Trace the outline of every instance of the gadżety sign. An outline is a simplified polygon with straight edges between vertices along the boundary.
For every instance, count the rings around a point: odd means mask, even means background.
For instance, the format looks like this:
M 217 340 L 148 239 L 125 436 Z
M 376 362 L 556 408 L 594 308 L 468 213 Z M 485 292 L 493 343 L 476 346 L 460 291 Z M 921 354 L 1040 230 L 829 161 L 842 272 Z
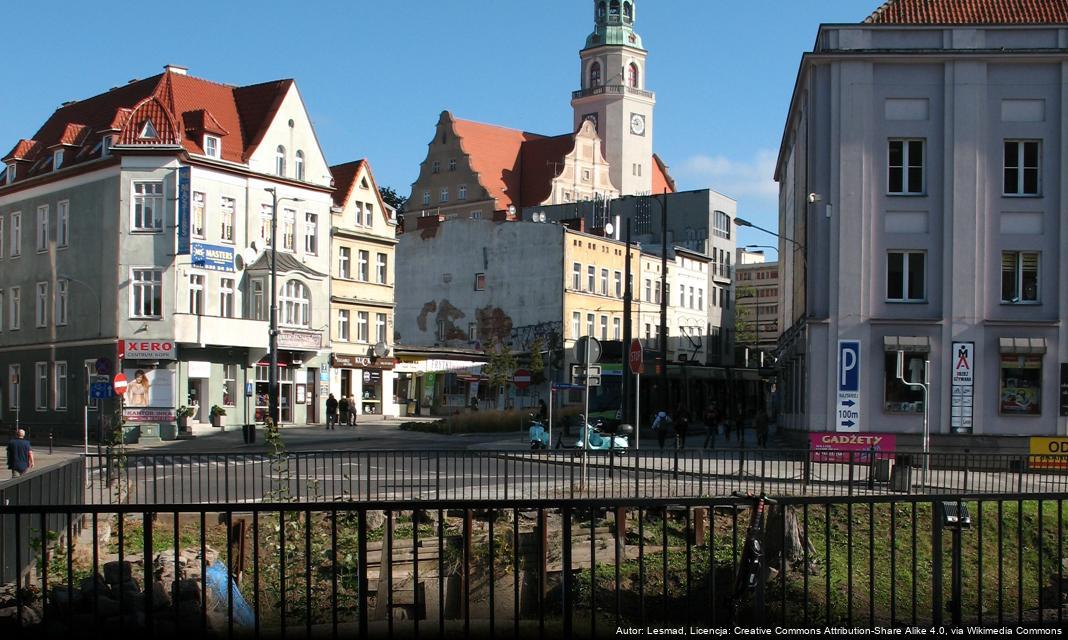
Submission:
M 862 412 L 859 392 L 861 381 L 861 346 L 859 341 L 840 340 L 838 347 L 837 370 L 838 387 L 836 411 L 836 432 L 859 432 Z

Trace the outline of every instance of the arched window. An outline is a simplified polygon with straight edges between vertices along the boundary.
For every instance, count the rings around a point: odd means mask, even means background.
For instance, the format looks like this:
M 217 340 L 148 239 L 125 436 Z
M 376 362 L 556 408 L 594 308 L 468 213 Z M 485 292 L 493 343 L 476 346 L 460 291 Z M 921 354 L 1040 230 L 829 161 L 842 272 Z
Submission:
M 596 17 L 597 21 L 603 22 L 605 18 L 606 14 L 606 2 L 602 0 L 602 1 L 598 3 L 597 8 Z
M 281 293 L 282 323 L 289 326 L 310 327 L 310 297 L 308 287 L 297 280 L 288 280 Z
M 639 88 L 640 74 L 637 63 L 631 63 L 627 69 L 627 86 L 634 88 Z
M 620 15 L 620 4 L 619 0 L 611 0 L 609 8 L 609 17 L 618 19 Z
M 633 22 L 633 8 L 631 2 L 624 2 L 623 7 L 623 14 L 625 22 Z
M 601 86 L 602 82 L 602 72 L 600 62 L 595 62 L 590 66 L 589 79 L 589 88 Z
M 298 150 L 295 155 L 295 179 L 304 181 L 305 171 L 304 173 L 305 161 L 303 151 Z
M 275 171 L 277 176 L 285 176 L 286 162 L 286 151 L 284 146 L 278 145 L 276 152 L 276 164 Z

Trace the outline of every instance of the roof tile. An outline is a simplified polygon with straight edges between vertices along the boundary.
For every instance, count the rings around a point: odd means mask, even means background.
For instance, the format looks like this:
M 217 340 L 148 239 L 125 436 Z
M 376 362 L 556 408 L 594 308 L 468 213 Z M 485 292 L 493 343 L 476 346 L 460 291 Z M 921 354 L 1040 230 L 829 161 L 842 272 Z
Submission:
M 944 25 L 1006 24 L 1055 24 L 1068 23 L 1068 2 L 1064 0 L 888 0 L 864 21 L 871 24 L 921 24 Z

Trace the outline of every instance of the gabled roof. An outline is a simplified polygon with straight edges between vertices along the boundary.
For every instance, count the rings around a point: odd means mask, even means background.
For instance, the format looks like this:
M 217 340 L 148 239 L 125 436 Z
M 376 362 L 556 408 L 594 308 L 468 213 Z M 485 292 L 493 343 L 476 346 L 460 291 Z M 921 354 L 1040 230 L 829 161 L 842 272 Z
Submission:
M 370 164 L 365 158 L 329 167 L 334 181 L 334 190 L 332 194 L 334 205 L 343 208 L 350 199 L 353 191 L 356 187 L 356 179 L 364 169 L 369 181 L 369 185 L 378 202 L 378 210 L 388 224 L 397 224 L 396 220 L 391 217 L 387 210 L 387 206 L 382 198 Z
M 653 159 L 652 194 L 669 193 L 674 193 L 676 190 L 676 185 L 674 180 L 668 172 L 668 167 L 657 154 L 653 154 Z
M 864 21 L 870 24 L 900 24 L 963 25 L 986 24 L 1051 24 L 1068 23 L 1068 2 L 1064 0 L 888 0 Z
M 20 141 L 5 159 L 32 159 L 40 150 L 60 145 L 76 146 L 80 150 L 62 167 L 101 158 L 100 142 L 103 136 L 119 132 L 118 144 L 180 145 L 187 153 L 203 154 L 203 133 L 210 133 L 222 137 L 221 159 L 240 164 L 247 164 L 293 84 L 292 80 L 281 80 L 243 87 L 235 87 L 198 78 L 168 68 L 165 73 L 129 83 L 90 98 L 65 104 L 51 115 L 31 139 Z M 147 119 L 159 134 L 158 139 L 145 139 L 140 136 Z M 34 176 L 29 172 L 19 172 L 16 182 Z
M 541 135 L 498 126 L 453 118 L 453 132 L 460 140 L 461 148 L 469 157 L 472 168 L 479 175 L 481 184 L 489 193 L 490 197 L 496 199 L 503 210 L 510 205 L 520 206 L 522 190 L 521 157 L 524 142 L 543 139 Z
M 562 171 L 564 158 L 575 149 L 575 134 L 565 134 L 557 136 L 536 139 L 523 143 L 521 151 L 521 199 L 514 204 L 518 207 L 536 206 L 545 201 L 551 194 L 552 182 Z

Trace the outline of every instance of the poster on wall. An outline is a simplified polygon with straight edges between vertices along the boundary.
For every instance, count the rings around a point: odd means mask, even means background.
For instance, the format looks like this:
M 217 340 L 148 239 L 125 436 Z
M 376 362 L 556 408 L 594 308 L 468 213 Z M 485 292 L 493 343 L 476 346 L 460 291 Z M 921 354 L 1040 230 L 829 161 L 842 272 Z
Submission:
M 123 372 L 127 378 L 128 385 L 124 400 L 124 418 L 130 422 L 160 422 L 173 420 L 175 407 L 175 371 L 167 369 L 137 368 L 126 368 Z
M 305 384 L 296 384 L 295 390 L 296 396 L 295 402 L 299 405 L 303 404 L 307 404 L 307 389 Z

